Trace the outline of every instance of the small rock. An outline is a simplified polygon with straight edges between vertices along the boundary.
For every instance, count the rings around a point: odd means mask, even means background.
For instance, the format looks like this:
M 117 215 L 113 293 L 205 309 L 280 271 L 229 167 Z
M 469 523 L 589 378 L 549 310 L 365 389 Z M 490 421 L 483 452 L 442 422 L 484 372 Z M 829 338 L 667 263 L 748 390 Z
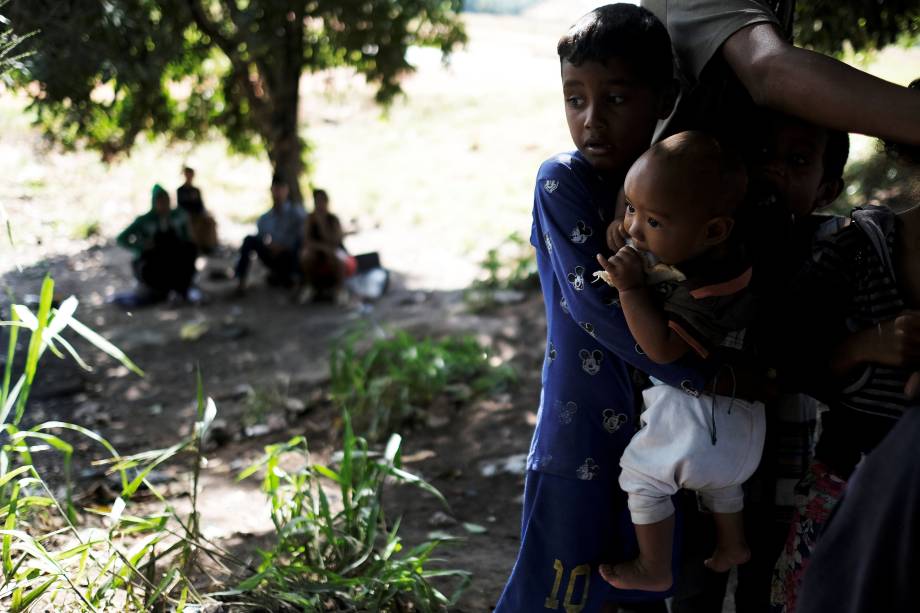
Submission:
M 249 426 L 244 427 L 244 435 L 248 438 L 252 438 L 265 435 L 271 432 L 271 428 L 266 424 L 256 424 Z
M 501 474 L 523 475 L 526 471 L 527 454 L 516 454 L 503 458 L 485 462 L 480 465 L 480 474 L 484 477 L 490 477 Z
M 280 414 L 274 413 L 269 415 L 266 420 L 266 425 L 271 433 L 277 431 L 284 429 L 287 425 L 287 421 L 284 414 Z
M 428 519 L 428 525 L 434 528 L 443 528 L 457 525 L 458 521 L 454 518 L 443 511 L 437 511 Z
M 189 341 L 195 341 L 199 339 L 209 331 L 210 327 L 209 323 L 205 320 L 198 320 L 181 325 L 179 335 L 182 340 Z
M 297 414 L 304 413 L 307 408 L 307 404 L 300 398 L 289 397 L 285 399 L 284 405 L 286 410 Z

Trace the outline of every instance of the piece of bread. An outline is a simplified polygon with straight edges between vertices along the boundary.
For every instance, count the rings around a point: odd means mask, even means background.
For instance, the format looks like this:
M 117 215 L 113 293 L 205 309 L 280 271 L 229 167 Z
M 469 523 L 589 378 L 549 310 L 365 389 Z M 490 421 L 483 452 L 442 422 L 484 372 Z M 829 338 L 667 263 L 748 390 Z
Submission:
M 624 248 L 632 249 L 639 254 L 643 262 L 643 269 L 646 274 L 646 285 L 654 285 L 664 282 L 681 282 L 686 280 L 686 276 L 676 267 L 661 263 L 653 253 L 637 250 L 632 239 L 627 239 L 627 244 Z M 612 286 L 614 285 L 605 270 L 597 271 L 593 274 L 595 281 L 601 280 Z

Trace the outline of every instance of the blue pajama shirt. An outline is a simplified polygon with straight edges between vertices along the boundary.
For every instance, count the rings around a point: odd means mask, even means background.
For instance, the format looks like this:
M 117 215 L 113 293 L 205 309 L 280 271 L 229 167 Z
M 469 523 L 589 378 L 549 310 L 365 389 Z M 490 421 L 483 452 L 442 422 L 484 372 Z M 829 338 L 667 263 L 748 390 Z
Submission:
M 602 603 L 650 599 L 649 593 L 617 590 L 604 582 L 597 572 L 598 564 L 630 559 L 636 555 L 634 532 L 626 505 L 626 497 L 617 484 L 620 456 L 638 427 L 634 386 L 626 362 L 658 379 L 695 395 L 703 388 L 714 368 L 691 355 L 668 365 L 655 364 L 640 352 L 616 299 L 616 292 L 604 282 L 592 283 L 594 272 L 601 269 L 595 258 L 597 253 L 609 254 L 605 238 L 607 225 L 602 212 L 612 212 L 620 185 L 605 182 L 579 152 L 557 155 L 540 165 L 535 188 L 531 243 L 535 246 L 547 320 L 546 354 L 543 365 L 541 401 L 527 464 L 521 550 L 495 613 L 535 613 L 552 609 L 569 613 L 597 611 Z

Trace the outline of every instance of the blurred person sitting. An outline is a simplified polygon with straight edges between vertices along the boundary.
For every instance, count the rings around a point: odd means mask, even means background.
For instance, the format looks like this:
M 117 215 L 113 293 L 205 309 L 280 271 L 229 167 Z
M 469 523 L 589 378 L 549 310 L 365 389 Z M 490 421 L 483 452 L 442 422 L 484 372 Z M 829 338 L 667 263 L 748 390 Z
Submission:
M 134 256 L 132 267 L 134 274 L 141 286 L 141 290 L 135 295 L 136 304 L 151 303 L 166 299 L 172 291 L 191 302 L 200 299 L 200 292 L 192 286 L 195 270 L 196 247 L 190 240 L 187 215 L 184 210 L 172 208 L 169 194 L 157 183 L 152 190 L 150 211 L 137 217 L 116 239 L 117 244 L 131 251 Z
M 269 284 L 289 287 L 299 282 L 301 274 L 298 257 L 301 246 L 306 215 L 302 207 L 289 201 L 289 185 L 282 175 L 274 174 L 271 186 L 272 208 L 257 219 L 257 233 L 246 237 L 243 242 L 235 269 L 235 277 L 238 283 L 237 294 L 244 294 L 252 253 L 256 253 L 265 266 L 269 269 Z
M 195 170 L 187 166 L 182 171 L 186 181 L 178 188 L 176 196 L 178 208 L 184 210 L 188 216 L 190 236 L 200 253 L 211 254 L 218 245 L 217 227 L 215 219 L 205 208 L 199 188 L 193 185 Z
M 345 278 L 355 272 L 355 259 L 346 252 L 343 242 L 344 234 L 341 223 L 337 216 L 329 211 L 329 196 L 324 189 L 314 189 L 312 193 L 314 204 L 313 211 L 304 224 L 304 238 L 300 253 L 300 264 L 302 276 L 302 287 L 299 293 L 299 302 L 304 303 L 310 301 L 317 292 L 328 292 L 336 303 L 341 305 L 347 303 L 348 295 L 344 285 Z

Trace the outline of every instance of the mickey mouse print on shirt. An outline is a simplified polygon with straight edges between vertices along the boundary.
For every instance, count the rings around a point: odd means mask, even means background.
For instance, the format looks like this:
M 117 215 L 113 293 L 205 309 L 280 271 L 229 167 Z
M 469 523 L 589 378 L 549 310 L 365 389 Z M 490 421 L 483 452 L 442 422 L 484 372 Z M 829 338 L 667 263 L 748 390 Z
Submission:
M 570 231 L 569 236 L 572 242 L 576 244 L 583 244 L 593 235 L 593 231 L 583 220 L 578 220 L 575 227 Z
M 600 370 L 600 366 L 603 359 L 603 352 L 599 350 L 590 351 L 586 349 L 582 349 L 579 353 L 582 365 L 582 369 L 589 375 L 596 375 Z
M 571 401 L 564 403 L 557 400 L 555 403 L 555 407 L 559 415 L 559 421 L 563 424 L 569 424 L 573 421 L 574 417 L 578 410 L 578 407 L 576 403 Z
M 608 433 L 613 434 L 619 430 L 621 426 L 628 421 L 628 417 L 622 413 L 617 413 L 612 409 L 609 408 L 604 410 L 602 414 L 603 418 L 603 427 Z
M 600 471 L 600 465 L 599 467 L 592 457 L 590 457 L 585 460 L 583 464 L 578 467 L 576 471 L 576 476 L 582 480 L 592 480 L 597 477 Z
M 582 266 L 576 266 L 574 272 L 567 274 L 567 279 L 576 291 L 582 291 L 585 286 L 584 273 L 586 269 Z

